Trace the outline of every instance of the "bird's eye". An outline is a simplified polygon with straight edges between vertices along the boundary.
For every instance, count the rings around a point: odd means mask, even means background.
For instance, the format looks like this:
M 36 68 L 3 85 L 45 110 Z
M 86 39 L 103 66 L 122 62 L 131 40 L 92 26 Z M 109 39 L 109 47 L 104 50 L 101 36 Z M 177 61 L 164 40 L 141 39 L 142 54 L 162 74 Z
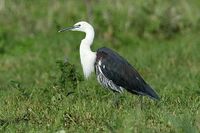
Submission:
M 79 27 L 82 25 L 78 24 L 78 28 Z

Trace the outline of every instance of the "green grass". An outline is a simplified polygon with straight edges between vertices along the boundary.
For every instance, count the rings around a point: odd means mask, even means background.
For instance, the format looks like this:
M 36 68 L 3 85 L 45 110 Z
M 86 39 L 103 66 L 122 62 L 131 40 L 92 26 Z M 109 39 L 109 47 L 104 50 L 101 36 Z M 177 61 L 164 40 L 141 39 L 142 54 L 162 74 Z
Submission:
M 119 107 L 114 107 L 113 102 L 115 95 L 111 92 L 101 87 L 97 82 L 94 74 L 87 80 L 83 80 L 83 76 L 79 56 L 79 45 L 84 33 L 72 32 L 58 33 L 57 31 L 62 27 L 71 26 L 76 22 L 82 20 L 86 20 L 87 16 L 84 2 L 75 0 L 65 1 L 46 0 L 42 1 L 18 1 L 6 0 L 2 9 L 0 9 L 0 65 L 0 132 L 56 132 L 62 130 L 69 132 L 115 132 L 119 133 L 124 132 L 190 132 L 195 133 L 200 132 L 200 54 L 199 24 L 200 18 L 199 14 L 200 4 L 198 0 L 193 0 L 189 2 L 184 1 L 160 2 L 157 0 L 151 0 L 148 2 L 141 0 L 136 2 L 128 1 L 122 3 L 120 0 L 112 1 L 103 0 L 98 2 L 92 2 L 92 22 L 96 31 L 96 37 L 92 48 L 94 51 L 100 47 L 106 46 L 117 51 L 131 63 L 141 74 L 144 78 L 158 93 L 161 97 L 160 101 L 156 102 L 146 97 L 144 99 L 145 108 L 140 110 L 139 98 L 126 92 L 122 94 Z

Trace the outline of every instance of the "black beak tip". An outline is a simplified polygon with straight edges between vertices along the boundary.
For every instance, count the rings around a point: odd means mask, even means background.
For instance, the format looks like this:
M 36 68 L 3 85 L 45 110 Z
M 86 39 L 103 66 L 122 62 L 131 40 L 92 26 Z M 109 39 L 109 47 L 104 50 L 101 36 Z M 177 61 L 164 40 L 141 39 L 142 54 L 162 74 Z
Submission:
M 64 32 L 66 30 L 63 29 L 61 29 L 57 32 L 61 33 L 59 32 Z

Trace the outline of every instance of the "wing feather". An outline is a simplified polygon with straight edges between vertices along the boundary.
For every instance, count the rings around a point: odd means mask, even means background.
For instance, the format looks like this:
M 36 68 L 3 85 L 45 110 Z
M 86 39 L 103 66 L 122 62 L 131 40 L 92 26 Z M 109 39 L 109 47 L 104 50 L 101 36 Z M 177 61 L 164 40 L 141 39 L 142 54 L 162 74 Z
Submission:
M 140 75 L 125 59 L 115 52 L 110 49 L 103 47 L 105 48 L 102 48 L 98 49 L 97 54 L 97 60 L 101 60 L 102 65 L 100 66 L 103 73 L 108 79 L 112 80 L 115 84 L 124 88 L 128 91 L 135 94 L 140 95 L 147 95 L 153 98 L 158 99 L 159 99 L 158 95 L 155 92 L 143 79 Z

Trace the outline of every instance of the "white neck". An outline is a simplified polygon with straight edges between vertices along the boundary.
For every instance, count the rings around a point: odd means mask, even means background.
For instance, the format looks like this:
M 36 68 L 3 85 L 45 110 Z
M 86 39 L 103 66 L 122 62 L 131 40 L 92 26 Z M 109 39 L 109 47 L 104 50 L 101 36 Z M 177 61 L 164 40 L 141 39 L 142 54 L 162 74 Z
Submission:
M 96 53 L 91 51 L 90 46 L 92 45 L 94 37 L 94 30 L 92 26 L 90 27 L 85 31 L 86 35 L 84 39 L 81 42 L 80 49 L 80 53 L 81 63 L 83 70 L 85 78 L 88 78 L 90 75 L 94 70 L 94 65 L 96 58 Z

